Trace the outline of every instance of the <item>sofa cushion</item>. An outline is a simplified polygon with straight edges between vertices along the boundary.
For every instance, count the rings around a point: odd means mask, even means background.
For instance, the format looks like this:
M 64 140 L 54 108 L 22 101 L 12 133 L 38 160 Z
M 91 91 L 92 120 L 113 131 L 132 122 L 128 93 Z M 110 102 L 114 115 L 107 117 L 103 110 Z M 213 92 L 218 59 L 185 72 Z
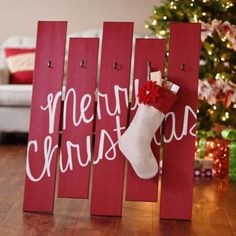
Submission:
M 1 85 L 0 88 L 0 106 L 30 106 L 31 102 L 32 92 L 32 85 Z
M 11 76 L 11 78 L 10 83 L 15 84 L 32 84 L 35 54 L 35 48 L 30 48 L 32 49 L 26 48 L 5 48 L 6 59 Z

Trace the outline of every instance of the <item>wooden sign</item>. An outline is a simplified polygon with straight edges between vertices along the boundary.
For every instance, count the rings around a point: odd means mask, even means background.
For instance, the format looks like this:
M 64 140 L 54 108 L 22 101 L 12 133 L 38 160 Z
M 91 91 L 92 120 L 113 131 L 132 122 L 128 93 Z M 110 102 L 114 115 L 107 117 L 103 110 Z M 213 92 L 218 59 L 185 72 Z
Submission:
M 165 116 L 164 148 L 163 149 L 163 169 L 161 191 L 160 214 L 160 218 L 171 219 L 191 219 L 192 209 L 193 178 L 194 168 L 194 155 L 196 116 L 197 107 L 198 85 L 199 55 L 201 45 L 200 36 L 200 24 L 182 23 L 172 23 L 170 30 L 169 60 L 168 71 L 168 79 L 180 86 L 179 96 L 177 102 L 169 113 Z
M 137 109 L 139 101 L 137 96 L 139 89 L 147 80 L 150 75 L 148 75 L 148 66 L 150 67 L 150 71 L 156 71 L 160 70 L 164 75 L 165 53 L 165 45 L 166 41 L 162 39 L 137 39 L 135 49 L 134 75 L 133 87 L 132 94 L 131 117 L 131 121 L 132 120 Z M 149 180 L 145 180 L 138 177 L 135 173 L 133 169 L 130 164 L 128 164 L 127 183 L 126 196 L 126 200 L 139 201 L 157 201 L 158 175 L 153 178 Z M 157 140 L 160 139 L 160 130 L 158 130 L 156 136 L 156 140 L 152 142 L 152 150 L 159 163 L 160 145 L 158 145 Z
M 127 125 L 128 105 L 128 94 L 130 79 L 131 49 L 132 49 L 133 23 L 129 23 L 105 22 L 103 30 L 102 52 L 101 63 L 100 81 L 97 104 L 96 134 L 93 167 L 93 178 L 91 202 L 91 215 L 105 215 L 120 216 L 122 212 L 122 197 L 123 189 L 124 167 L 124 159 L 118 147 L 118 138 L 122 131 Z
M 103 29 L 101 64 L 99 85 L 96 86 L 98 54 L 98 38 L 74 38 L 70 39 L 67 83 L 62 116 L 62 154 L 59 160 L 59 176 L 58 197 L 87 198 L 89 194 L 90 170 L 92 164 L 91 215 L 116 216 L 122 216 L 122 206 L 125 159 L 118 147 L 118 139 L 128 126 L 131 55 L 132 51 L 133 23 L 127 22 L 105 22 Z M 169 62 L 168 69 L 168 79 L 180 86 L 177 102 L 169 113 L 165 116 L 162 182 L 161 189 L 160 218 L 169 219 L 191 219 L 194 163 L 194 148 L 197 104 L 197 96 L 200 42 L 200 24 L 184 23 L 172 23 L 170 31 Z M 43 212 L 52 213 L 54 204 L 56 170 L 62 95 L 62 84 L 65 52 L 66 32 L 67 22 L 39 22 L 38 27 L 32 103 L 28 146 L 27 151 L 24 202 L 23 211 Z M 148 76 L 147 66 L 150 65 L 151 71 L 164 70 L 165 40 L 155 39 L 138 39 L 136 42 L 132 102 L 130 112 L 131 121 L 139 104 L 137 96 L 138 90 L 145 82 Z M 130 165 L 128 165 L 126 199 L 134 201 L 157 201 L 158 176 L 146 181 L 137 177 Z M 158 130 L 152 145 L 153 152 L 159 161 L 159 152 L 160 130 Z M 92 134 L 96 117 L 94 154 L 92 159 Z M 95 113 L 95 91 L 98 86 L 96 114 Z
M 65 98 L 64 103 L 63 122 L 62 127 L 63 131 L 62 136 L 62 154 L 59 165 L 60 169 L 58 193 L 58 197 L 83 198 L 88 198 L 90 174 L 92 141 L 92 132 L 94 121 L 94 111 L 97 71 L 98 49 L 99 38 L 70 38 L 68 69 L 68 72 Z
M 36 51 L 35 68 L 34 73 L 32 102 L 30 122 L 29 138 L 27 152 L 24 203 L 23 210 L 25 211 L 44 212 L 53 213 L 55 185 L 56 167 L 58 148 L 59 128 L 62 88 L 62 84 L 64 63 L 66 34 L 67 22 L 41 22 L 38 23 Z

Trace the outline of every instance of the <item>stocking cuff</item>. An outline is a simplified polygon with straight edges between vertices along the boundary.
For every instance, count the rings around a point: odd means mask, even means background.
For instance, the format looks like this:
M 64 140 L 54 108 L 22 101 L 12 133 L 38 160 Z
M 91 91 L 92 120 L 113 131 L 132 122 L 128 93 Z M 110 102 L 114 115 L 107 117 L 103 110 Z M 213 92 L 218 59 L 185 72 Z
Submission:
M 159 91 L 160 95 L 160 97 L 158 97 L 158 101 L 155 103 L 152 102 L 148 104 L 159 110 L 165 114 L 169 112 L 175 103 L 177 99 L 177 95 L 172 92 L 168 89 L 164 88 L 161 87 Z
M 139 90 L 139 94 L 138 94 L 140 102 L 141 103 L 150 105 L 159 110 L 165 114 L 170 110 L 176 101 L 177 99 L 177 95 L 175 94 L 167 88 L 158 86 L 155 81 L 149 81 L 144 84 L 144 86 Z

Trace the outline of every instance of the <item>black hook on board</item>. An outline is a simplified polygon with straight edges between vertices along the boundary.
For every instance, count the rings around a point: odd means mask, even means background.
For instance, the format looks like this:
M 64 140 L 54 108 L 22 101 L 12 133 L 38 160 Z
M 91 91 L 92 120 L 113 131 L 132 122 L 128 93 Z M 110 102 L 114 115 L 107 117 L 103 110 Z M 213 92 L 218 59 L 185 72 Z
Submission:
M 47 66 L 49 67 L 47 68 L 52 68 L 51 64 L 52 64 L 51 60 L 49 60 Z
M 85 61 L 83 60 L 80 61 L 80 66 L 81 68 L 85 68 Z
M 113 67 L 114 69 L 118 69 L 118 63 L 116 61 L 114 64 L 113 62 Z
M 180 70 L 183 71 L 185 70 L 185 64 L 180 64 Z

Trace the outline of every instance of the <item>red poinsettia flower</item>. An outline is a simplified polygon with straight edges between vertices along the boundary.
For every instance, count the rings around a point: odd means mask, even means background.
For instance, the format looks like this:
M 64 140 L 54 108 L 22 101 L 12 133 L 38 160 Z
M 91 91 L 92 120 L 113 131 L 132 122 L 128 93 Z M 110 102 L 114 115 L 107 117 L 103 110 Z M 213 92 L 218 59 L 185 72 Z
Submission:
M 140 103 L 146 104 L 157 103 L 160 96 L 159 89 L 160 91 L 160 86 L 157 85 L 156 82 L 152 81 L 147 81 L 142 88 L 139 89 L 139 91 L 138 95 Z

